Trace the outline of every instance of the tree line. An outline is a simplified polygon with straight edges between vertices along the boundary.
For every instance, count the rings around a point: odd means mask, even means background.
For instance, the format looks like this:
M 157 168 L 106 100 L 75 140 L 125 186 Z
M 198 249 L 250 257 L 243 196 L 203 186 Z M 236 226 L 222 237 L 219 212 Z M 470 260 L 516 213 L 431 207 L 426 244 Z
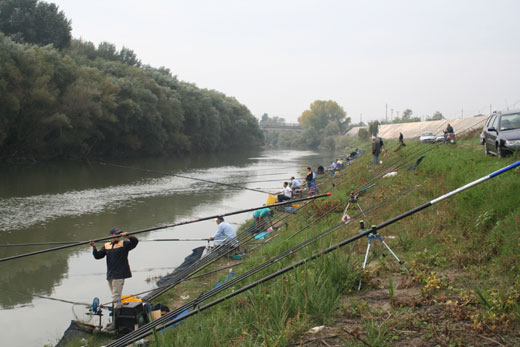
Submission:
M 254 147 L 262 144 L 263 136 L 256 119 L 246 107 L 233 98 L 214 90 L 201 89 L 190 83 L 180 81 L 166 67 L 156 68 L 142 64 L 133 51 L 125 47 L 118 51 L 113 44 L 102 42 L 97 47 L 92 43 L 70 38 L 70 22 L 56 6 L 35 0 L 0 0 L 0 96 L 0 158 L 29 158 L 33 159 L 74 158 L 89 156 L 140 156 L 213 151 Z M 39 6 L 46 9 L 45 15 L 37 16 Z M 47 27 L 51 28 L 45 33 L 31 34 Z

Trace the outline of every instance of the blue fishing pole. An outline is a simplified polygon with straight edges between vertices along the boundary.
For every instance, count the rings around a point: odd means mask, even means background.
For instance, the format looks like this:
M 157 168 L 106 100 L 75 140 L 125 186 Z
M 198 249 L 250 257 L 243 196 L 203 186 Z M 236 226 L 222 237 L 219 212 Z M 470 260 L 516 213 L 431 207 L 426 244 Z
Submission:
M 321 251 L 260 279 L 241 288 L 234 289 L 234 291 L 215 300 L 203 306 L 199 306 L 194 310 L 185 314 L 180 317 L 174 317 L 173 313 L 167 314 L 124 336 L 108 345 L 108 347 L 122 347 L 127 345 L 151 334 L 154 328 L 160 330 L 179 322 L 191 316 L 199 313 L 209 308 L 265 282 L 284 274 L 296 268 L 355 241 L 379 230 L 435 204 L 441 201 L 510 170 L 520 166 L 520 160 L 510 165 L 449 192 L 439 197 L 417 207 L 367 230 L 364 230 L 353 236 L 341 242 Z

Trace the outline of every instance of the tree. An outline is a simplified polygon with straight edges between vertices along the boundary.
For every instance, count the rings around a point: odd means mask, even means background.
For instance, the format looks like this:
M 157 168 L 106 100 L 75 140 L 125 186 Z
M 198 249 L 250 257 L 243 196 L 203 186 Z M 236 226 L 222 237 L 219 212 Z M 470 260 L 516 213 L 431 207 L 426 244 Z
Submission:
M 135 66 L 139 67 L 141 64 L 141 62 L 137 57 L 133 50 L 132 50 L 128 48 L 124 47 L 120 50 L 119 55 L 119 60 L 123 63 L 131 66 Z
M 407 110 L 403 111 L 402 119 L 403 123 L 405 121 L 409 121 L 413 112 L 411 109 L 405 109 Z
M 310 105 L 310 109 L 303 112 L 298 119 L 300 126 L 304 129 L 311 129 L 319 131 L 323 129 L 332 121 L 337 123 L 341 130 L 346 129 L 351 119 L 346 117 L 346 113 L 341 106 L 338 105 L 335 101 L 329 100 L 328 101 L 316 100 Z
M 368 129 L 364 128 L 360 128 L 358 132 L 358 138 L 363 141 L 365 141 L 369 140 L 370 136 Z
M 377 136 L 379 128 L 379 121 L 375 120 L 376 121 L 369 122 L 368 125 L 369 126 L 368 130 L 369 134 L 373 136 Z
M 328 137 L 324 139 L 320 142 L 319 148 L 324 149 L 330 151 L 334 151 L 336 146 L 335 147 L 335 142 L 333 138 L 332 137 Z
M 414 112 L 410 109 L 406 109 L 403 113 L 402 117 L 399 123 L 418 122 L 422 121 L 421 120 L 420 117 L 411 117 L 413 113 Z
M 59 11 L 58 6 L 52 3 L 40 2 L 37 0 L 0 0 L 0 30 L 17 42 L 36 44 L 42 46 L 53 44 L 56 48 L 61 49 L 68 47 L 71 41 L 71 22 L 65 16 L 63 11 Z
M 437 111 L 436 111 L 432 117 L 430 117 L 426 118 L 426 122 L 427 121 L 441 120 L 445 119 L 441 112 Z
M 337 121 L 330 121 L 327 125 L 324 130 L 324 135 L 327 136 L 333 136 L 338 135 L 342 132 L 341 131 L 340 127 Z

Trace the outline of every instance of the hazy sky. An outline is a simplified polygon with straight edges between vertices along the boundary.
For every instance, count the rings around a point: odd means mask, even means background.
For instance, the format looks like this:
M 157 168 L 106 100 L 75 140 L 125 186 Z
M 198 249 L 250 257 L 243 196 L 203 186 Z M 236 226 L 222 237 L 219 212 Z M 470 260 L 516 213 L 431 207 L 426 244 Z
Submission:
M 388 117 L 409 108 L 418 116 L 431 115 L 438 110 L 448 118 L 467 117 L 479 113 L 489 114 L 490 105 L 497 110 L 520 105 L 520 27 L 518 23 L 520 1 L 516 0 L 429 0 L 330 1 L 282 0 L 243 1 L 217 0 L 212 1 L 134 0 L 47 0 L 57 4 L 72 21 L 73 36 L 96 43 L 106 41 L 133 49 L 142 62 L 156 67 L 165 66 L 182 80 L 194 83 L 201 88 L 215 89 L 236 98 L 259 117 L 264 113 L 285 118 L 289 122 L 296 122 L 298 117 L 316 99 L 337 101 L 354 121 L 380 119 L 385 118 L 385 104 L 388 104 Z

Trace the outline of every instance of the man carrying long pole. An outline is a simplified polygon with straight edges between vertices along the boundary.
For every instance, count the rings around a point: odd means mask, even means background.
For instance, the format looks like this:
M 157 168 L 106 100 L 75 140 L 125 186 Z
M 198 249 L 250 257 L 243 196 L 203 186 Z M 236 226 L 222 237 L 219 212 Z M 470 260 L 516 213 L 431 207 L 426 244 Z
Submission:
M 121 297 L 125 279 L 132 276 L 128 260 L 128 253 L 137 246 L 138 242 L 137 238 L 133 236 L 129 236 L 126 232 L 121 233 L 119 228 L 112 228 L 109 233 L 112 237 L 110 242 L 105 243 L 103 247 L 98 251 L 94 241 L 90 241 L 90 244 L 93 248 L 93 255 L 95 259 L 101 259 L 106 257 L 107 269 L 107 281 L 112 294 L 113 309 L 113 322 L 106 327 L 106 331 L 112 331 L 116 329 L 115 320 L 116 312 L 121 306 Z M 120 236 L 129 238 L 125 241 L 120 239 Z

